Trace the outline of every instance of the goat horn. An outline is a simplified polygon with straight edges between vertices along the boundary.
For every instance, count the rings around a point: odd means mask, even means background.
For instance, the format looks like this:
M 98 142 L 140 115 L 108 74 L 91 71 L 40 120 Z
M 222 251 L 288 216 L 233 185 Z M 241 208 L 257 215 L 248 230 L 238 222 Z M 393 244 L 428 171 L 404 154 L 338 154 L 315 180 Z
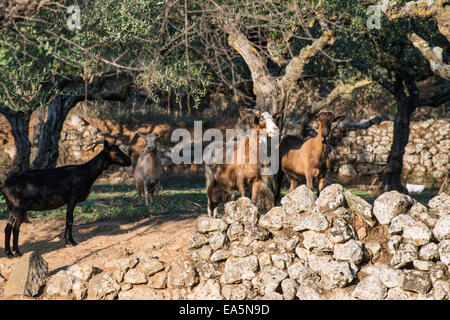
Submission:
M 88 148 L 93 147 L 92 150 L 93 151 L 95 151 L 96 146 L 99 144 L 103 144 L 106 140 L 100 140 L 93 142 L 86 146 L 85 149 L 90 149 Z

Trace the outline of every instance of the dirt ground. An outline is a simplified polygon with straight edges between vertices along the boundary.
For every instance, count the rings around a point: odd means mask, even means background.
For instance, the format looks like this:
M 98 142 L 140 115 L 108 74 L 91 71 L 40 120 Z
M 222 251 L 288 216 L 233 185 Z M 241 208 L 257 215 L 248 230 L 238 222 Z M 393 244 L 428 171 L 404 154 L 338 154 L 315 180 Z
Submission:
M 34 250 L 42 255 L 49 265 L 49 272 L 53 274 L 71 265 L 79 263 L 87 263 L 103 270 L 114 269 L 113 260 L 126 256 L 126 251 L 132 254 L 137 254 L 141 251 L 154 254 L 166 263 L 170 263 L 174 257 L 182 254 L 188 250 L 188 240 L 194 228 L 194 221 L 199 215 L 187 214 L 172 216 L 155 216 L 135 221 L 116 219 L 83 224 L 73 224 L 73 236 L 78 245 L 73 247 L 66 247 L 63 238 L 64 234 L 65 222 L 61 221 L 38 222 L 32 219 L 30 224 L 22 224 L 19 239 L 19 248 L 23 254 Z M 1 246 L 0 261 L 0 273 L 7 279 L 19 258 L 7 259 L 3 253 L 5 247 Z M 2 294 L 5 283 L 0 281 L 0 299 L 10 299 Z M 6 224 L 6 220 L 0 220 L 0 230 L 3 230 Z

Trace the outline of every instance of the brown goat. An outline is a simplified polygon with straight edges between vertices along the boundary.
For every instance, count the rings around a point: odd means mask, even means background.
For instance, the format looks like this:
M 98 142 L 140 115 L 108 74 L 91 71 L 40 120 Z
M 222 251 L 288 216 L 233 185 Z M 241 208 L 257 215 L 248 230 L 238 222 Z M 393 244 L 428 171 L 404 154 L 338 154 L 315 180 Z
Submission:
M 149 206 L 148 199 L 150 195 L 151 204 L 153 204 L 155 197 L 160 189 L 161 179 L 163 172 L 163 167 L 161 159 L 158 155 L 156 146 L 156 142 L 161 137 L 157 133 L 145 135 L 139 134 L 142 137 L 146 139 L 146 148 L 139 158 L 135 169 L 134 174 L 138 196 L 139 203 L 141 203 L 142 194 L 144 196 L 146 205 Z
M 89 194 L 92 185 L 101 173 L 111 165 L 131 166 L 131 159 L 114 144 L 110 144 L 106 140 L 95 142 L 89 146 L 103 144 L 103 150 L 88 162 L 80 165 L 72 165 L 49 169 L 31 170 L 11 175 L 4 183 L 0 184 L 0 191 L 4 196 L 9 212 L 9 219 L 5 229 L 5 253 L 8 258 L 21 255 L 18 246 L 19 231 L 21 223 L 28 222 L 26 211 L 43 211 L 55 209 L 67 204 L 66 227 L 64 235 L 65 242 L 67 246 L 77 245 L 72 236 L 73 212 L 77 203 L 85 201 Z M 11 254 L 10 245 L 11 230 L 13 234 L 13 251 Z
M 239 191 L 242 197 L 246 197 L 245 188 L 252 183 L 252 202 L 255 203 L 257 194 L 261 181 L 261 169 L 262 165 L 259 158 L 259 147 L 260 131 L 267 133 L 270 137 L 278 129 L 273 120 L 277 115 L 272 116 L 266 112 L 260 114 L 256 110 L 252 125 L 253 129 L 250 134 L 246 136 L 237 143 L 231 142 L 233 151 L 232 158 L 232 163 L 225 163 L 215 162 L 209 165 L 205 164 L 205 169 L 206 185 L 208 201 L 208 215 L 216 218 L 217 210 L 217 206 L 221 203 L 229 200 L 229 193 L 235 191 Z M 215 159 L 224 159 L 225 152 L 215 155 Z M 256 152 L 256 163 L 250 163 L 250 157 Z M 244 161 L 239 162 L 237 157 L 242 157 Z M 257 150 L 252 149 L 255 145 Z
M 317 180 L 317 189 L 319 194 L 323 190 L 325 183 L 325 177 L 329 167 L 329 163 L 327 145 L 333 123 L 342 120 L 345 116 L 336 116 L 333 112 L 324 110 L 315 114 L 309 113 L 308 116 L 312 119 L 318 121 L 319 126 L 318 131 L 316 136 L 305 141 L 299 137 L 293 136 L 289 136 L 283 137 L 280 143 L 280 168 L 277 175 L 277 184 L 276 199 L 280 200 L 280 191 L 284 173 L 290 182 L 289 192 L 293 191 L 302 182 L 306 180 L 307 187 L 313 190 L 313 181 Z

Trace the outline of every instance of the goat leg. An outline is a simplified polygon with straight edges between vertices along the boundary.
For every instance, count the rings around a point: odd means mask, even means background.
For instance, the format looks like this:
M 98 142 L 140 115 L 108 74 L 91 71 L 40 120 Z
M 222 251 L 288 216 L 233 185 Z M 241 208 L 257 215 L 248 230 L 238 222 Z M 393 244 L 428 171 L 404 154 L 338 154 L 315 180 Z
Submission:
M 15 257 L 19 257 L 23 255 L 19 252 L 18 243 L 20 228 L 21 224 L 23 220 L 23 218 L 22 218 L 25 214 L 25 212 L 20 212 L 18 216 L 15 219 L 14 223 L 12 224 L 13 240 L 13 254 Z
M 13 255 L 10 248 L 10 240 L 11 236 L 12 226 L 11 218 L 10 217 L 10 222 L 9 220 L 4 230 L 5 232 L 5 247 L 4 252 L 5 250 L 5 254 L 8 258 L 12 258 L 13 256 Z
M 72 203 L 68 203 L 67 205 L 66 224 L 64 239 L 65 240 L 66 246 L 73 246 L 77 245 L 72 236 L 73 215 L 73 212 L 76 204 Z

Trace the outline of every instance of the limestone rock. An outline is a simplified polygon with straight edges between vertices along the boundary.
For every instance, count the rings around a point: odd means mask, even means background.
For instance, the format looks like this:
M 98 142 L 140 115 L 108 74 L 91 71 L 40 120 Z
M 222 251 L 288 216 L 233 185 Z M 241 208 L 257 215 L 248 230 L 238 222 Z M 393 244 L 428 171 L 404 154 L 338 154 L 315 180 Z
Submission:
M 54 296 L 65 297 L 67 298 L 70 294 L 72 290 L 72 277 L 64 270 L 62 270 L 50 277 L 46 288 L 46 292 L 47 296 Z
M 313 191 L 309 189 L 306 185 L 301 185 L 291 192 L 289 193 L 281 199 L 281 203 L 287 214 L 306 212 L 314 212 L 315 206 L 316 197 Z
M 373 212 L 380 224 L 389 224 L 393 218 L 401 214 L 405 214 L 413 204 L 411 198 L 407 196 L 396 191 L 390 191 L 384 193 L 380 196 L 374 201 Z
M 128 270 L 133 268 L 138 264 L 139 260 L 137 257 L 132 257 L 130 258 L 124 258 L 115 260 L 114 263 L 117 269 L 118 269 L 124 272 L 127 272 Z
M 231 223 L 227 231 L 227 235 L 230 241 L 237 241 L 241 237 L 244 235 L 244 228 L 242 224 L 238 222 L 234 222 L 232 223 Z
M 204 283 L 197 286 L 196 286 L 191 295 L 189 295 L 189 299 L 196 300 L 222 300 L 223 298 L 221 292 L 221 287 L 219 281 L 215 279 L 209 279 Z
M 89 296 L 93 298 L 93 299 L 114 298 L 117 294 L 121 288 L 120 286 L 112 276 L 110 272 L 105 272 L 105 273 L 94 276 L 89 282 L 88 290 Z
M 237 283 L 243 280 L 250 280 L 255 277 L 259 266 L 257 257 L 253 256 L 241 258 L 229 258 L 226 262 L 224 272 L 221 278 L 221 282 L 227 284 Z
M 148 285 L 150 288 L 159 289 L 165 289 L 167 286 L 167 273 L 165 272 L 158 272 L 152 276 L 148 277 Z
M 334 257 L 338 260 L 348 261 L 357 264 L 361 263 L 363 259 L 363 244 L 356 240 L 352 239 L 342 244 L 336 244 L 334 247 Z
M 436 223 L 433 229 L 433 234 L 436 238 L 437 239 L 441 241 L 446 239 L 450 239 L 450 214 L 446 215 L 441 216 L 439 219 Z
M 288 279 L 284 279 L 281 283 L 281 286 L 284 300 L 294 300 L 296 295 L 297 289 L 297 283 L 293 280 L 289 278 L 286 278 Z
M 298 224 L 294 225 L 293 228 L 294 231 L 301 231 L 308 230 L 319 231 L 323 231 L 327 229 L 331 226 L 332 220 L 331 218 L 319 213 L 311 213 L 311 214 L 304 216 L 303 216 L 299 219 Z
M 418 258 L 418 252 L 417 248 L 413 245 L 409 244 L 401 244 L 398 249 L 394 254 L 390 261 L 390 265 L 394 267 L 395 268 L 401 268 L 411 263 Z
M 322 252 L 329 252 L 333 251 L 333 244 L 330 236 L 322 233 L 320 233 L 313 231 L 307 231 L 302 234 L 304 235 L 303 244 L 307 249 Z
M 406 214 L 402 214 L 393 218 L 391 222 L 390 223 L 388 231 L 390 235 L 395 234 L 402 234 L 403 231 L 407 228 L 416 223 L 416 219 L 415 221 L 410 215 Z
M 360 197 L 352 194 L 350 191 L 346 191 L 344 194 L 346 202 L 348 206 L 350 212 L 361 217 L 368 225 L 372 227 L 377 223 L 373 215 L 373 207 L 366 201 Z
M 201 279 L 204 280 L 208 280 L 208 279 L 216 277 L 220 275 L 220 273 L 217 267 L 217 264 L 203 260 L 199 262 L 195 265 Z
M 17 295 L 34 296 L 38 295 L 40 288 L 46 284 L 49 275 L 48 272 L 48 264 L 40 255 L 33 251 L 25 254 L 20 258 L 19 262 L 15 264 L 11 273 L 6 283 L 4 290 L 4 294 L 7 296 Z
M 124 276 L 124 282 L 132 284 L 143 284 L 147 283 L 147 279 L 144 273 L 136 269 L 131 269 L 127 271 Z
M 158 259 L 154 258 L 148 258 L 143 260 L 142 260 L 140 264 L 140 268 L 145 275 L 150 276 L 151 276 L 165 269 L 166 265 Z
M 269 210 L 266 214 L 261 216 L 258 223 L 261 227 L 266 228 L 269 230 L 280 230 L 283 226 L 286 215 L 286 213 L 283 207 L 273 207 L 273 208 Z
M 358 283 L 354 290 L 352 294 L 354 298 L 365 300 L 380 300 L 384 299 L 387 293 L 387 288 L 381 281 L 378 275 L 371 275 L 366 277 Z
M 297 296 L 299 300 L 325 300 L 325 298 L 319 293 L 317 289 L 309 285 L 304 284 L 300 284 L 300 285 L 297 290 L 296 296 Z
M 404 243 L 407 243 L 412 244 L 418 247 L 426 244 L 429 243 L 432 237 L 432 234 L 428 227 L 422 222 L 417 222 L 405 228 L 403 232 L 403 239 Z M 449 226 L 450 228 L 450 223 Z
M 330 234 L 334 243 L 341 243 L 346 241 L 354 237 L 354 231 L 352 227 L 343 219 L 339 218 L 336 222 L 336 226 L 331 229 L 329 234 Z
M 137 286 L 127 291 L 121 291 L 118 295 L 118 300 L 162 300 L 165 298 L 163 293 L 159 291 L 150 288 L 139 286 Z
M 450 266 L 450 240 L 444 240 L 440 242 L 438 246 L 438 253 L 439 251 L 440 260 L 448 266 L 449 264 Z
M 438 245 L 434 243 L 431 242 L 421 247 L 419 251 L 419 258 L 423 260 L 428 261 L 436 260 L 439 258 Z
M 400 282 L 400 287 L 405 290 L 424 294 L 428 292 L 432 287 L 431 280 L 427 272 L 415 270 L 405 270 L 402 274 Z
M 210 260 L 214 262 L 215 262 L 221 261 L 229 258 L 227 257 L 230 257 L 231 253 L 229 250 L 221 249 L 222 250 L 218 250 L 211 255 Z
M 82 264 L 78 264 L 72 265 L 67 268 L 67 273 L 71 276 L 75 277 L 83 281 L 87 281 L 91 278 L 94 273 L 94 269 L 91 265 L 84 263 Z
M 271 291 L 275 291 L 279 286 L 282 280 L 283 280 L 287 277 L 287 273 L 281 270 L 274 267 L 267 267 L 262 270 L 262 271 L 259 276 L 259 277 L 262 281 L 266 290 Z
M 227 223 L 238 222 L 244 224 L 249 224 L 253 225 L 257 224 L 259 215 L 258 214 L 258 208 L 253 204 L 249 198 L 245 197 L 241 197 L 235 201 L 231 201 L 225 204 L 225 216 L 224 218 Z
M 189 241 L 190 248 L 199 248 L 208 243 L 208 238 L 204 235 L 198 232 L 194 232 L 190 238 Z
M 195 230 L 200 233 L 206 233 L 216 231 L 225 231 L 227 227 L 227 224 L 221 219 L 215 219 L 210 217 L 204 216 L 198 217 L 195 223 Z
M 226 235 L 219 231 L 215 231 L 209 236 L 208 241 L 210 246 L 213 251 L 220 249 L 226 244 L 227 240 L 227 239 Z
M 178 256 L 172 263 L 169 268 L 167 282 L 169 288 L 188 288 L 193 286 L 197 284 L 199 279 L 198 274 L 192 262 L 188 259 L 182 256 Z
M 333 184 L 328 186 L 321 191 L 319 196 L 315 203 L 320 212 L 333 211 L 344 204 L 344 190 L 342 185 L 338 184 Z
M 428 203 L 428 205 L 433 211 L 437 212 L 446 213 L 446 214 L 450 213 L 450 195 L 444 192 L 442 192 L 437 195 L 431 199 Z

